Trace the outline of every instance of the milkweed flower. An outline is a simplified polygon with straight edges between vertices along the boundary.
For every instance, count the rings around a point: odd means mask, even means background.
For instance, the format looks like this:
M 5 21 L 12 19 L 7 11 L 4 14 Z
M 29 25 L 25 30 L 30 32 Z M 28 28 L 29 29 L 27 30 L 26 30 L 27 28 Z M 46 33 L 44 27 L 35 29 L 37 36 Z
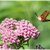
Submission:
M 24 40 L 28 40 L 30 37 L 34 38 L 38 37 L 40 32 L 39 32 L 37 28 L 30 23 L 30 22 L 26 20 L 22 20 L 17 22 L 19 23 L 18 33 L 22 35 L 21 36 L 25 37 L 24 38 Z
M 2 44 L 4 45 L 0 45 L 0 50 L 6 50 L 4 49 L 9 50 L 13 50 L 13 48 L 11 48 L 6 44 Z
M 2 20 L 1 26 L 2 26 L 8 29 L 12 30 L 16 29 L 17 20 L 15 20 L 12 18 L 8 19 L 10 18 L 6 18 L 3 22 Z
M 21 38 L 24 38 L 22 40 L 26 42 L 27 41 L 31 38 L 35 39 L 36 38 L 38 37 L 40 33 L 36 27 L 32 25 L 30 21 L 24 20 L 22 20 L 18 21 L 11 18 L 9 19 L 10 18 L 6 18 L 5 20 L 1 22 L 0 27 L 0 32 L 2 35 L 2 41 L 3 39 L 4 43 L 8 43 L 9 41 L 10 44 L 14 43 L 19 44 L 21 42 Z

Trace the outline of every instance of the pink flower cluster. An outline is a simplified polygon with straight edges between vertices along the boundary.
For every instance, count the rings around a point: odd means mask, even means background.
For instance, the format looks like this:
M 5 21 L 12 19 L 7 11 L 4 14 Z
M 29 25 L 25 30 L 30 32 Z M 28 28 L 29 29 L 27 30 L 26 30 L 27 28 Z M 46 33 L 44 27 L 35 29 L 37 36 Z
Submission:
M 0 34 L 2 34 L 2 39 L 4 43 L 8 43 L 12 44 L 13 43 L 18 43 L 16 44 L 20 43 L 20 41 L 19 37 L 23 37 L 25 42 L 26 41 L 27 41 L 31 38 L 35 39 L 36 38 L 38 37 L 40 33 L 36 27 L 32 25 L 29 21 L 25 20 L 22 20 L 18 21 L 11 18 L 6 18 L 5 20 L 1 22 L 0 27 Z
M 4 45 L 0 45 L 0 50 L 6 50 L 4 49 L 8 50 L 12 50 L 12 48 L 11 48 L 6 44 L 2 44 Z

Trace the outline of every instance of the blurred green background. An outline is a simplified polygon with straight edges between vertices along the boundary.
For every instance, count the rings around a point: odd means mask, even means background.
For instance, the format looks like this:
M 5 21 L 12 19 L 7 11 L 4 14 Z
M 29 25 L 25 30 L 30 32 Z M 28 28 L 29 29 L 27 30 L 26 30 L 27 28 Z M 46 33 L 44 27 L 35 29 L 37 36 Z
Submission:
M 6 18 L 13 18 L 17 20 L 25 19 L 30 21 L 31 23 L 39 29 L 40 33 L 40 34 L 39 38 L 35 40 L 31 39 L 29 42 L 29 47 L 25 46 L 25 48 L 35 48 L 36 45 L 39 44 L 45 48 L 50 48 L 50 22 L 42 22 L 38 21 L 37 17 L 42 14 L 45 10 L 50 10 L 50 1 L 0 1 L 0 22 L 4 20 Z M 50 15 L 49 14 L 47 18 L 50 19 Z M 2 43 L 1 40 L 0 43 Z

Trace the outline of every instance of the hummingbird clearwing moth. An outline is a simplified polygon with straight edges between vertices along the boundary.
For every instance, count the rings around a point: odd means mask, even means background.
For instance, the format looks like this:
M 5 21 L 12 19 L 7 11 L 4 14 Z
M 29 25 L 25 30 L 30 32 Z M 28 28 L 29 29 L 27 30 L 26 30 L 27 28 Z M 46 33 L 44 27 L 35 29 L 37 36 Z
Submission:
M 48 15 L 50 12 L 50 11 L 44 11 L 38 18 L 38 20 L 43 21 L 41 22 L 50 21 L 46 19 Z

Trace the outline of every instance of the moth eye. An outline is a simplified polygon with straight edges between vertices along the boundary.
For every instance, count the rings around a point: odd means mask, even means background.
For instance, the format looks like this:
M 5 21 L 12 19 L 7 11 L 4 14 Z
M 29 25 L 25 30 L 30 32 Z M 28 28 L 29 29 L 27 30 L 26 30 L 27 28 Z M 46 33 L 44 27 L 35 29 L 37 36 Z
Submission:
M 41 21 L 42 20 L 41 17 L 38 17 L 38 20 Z

